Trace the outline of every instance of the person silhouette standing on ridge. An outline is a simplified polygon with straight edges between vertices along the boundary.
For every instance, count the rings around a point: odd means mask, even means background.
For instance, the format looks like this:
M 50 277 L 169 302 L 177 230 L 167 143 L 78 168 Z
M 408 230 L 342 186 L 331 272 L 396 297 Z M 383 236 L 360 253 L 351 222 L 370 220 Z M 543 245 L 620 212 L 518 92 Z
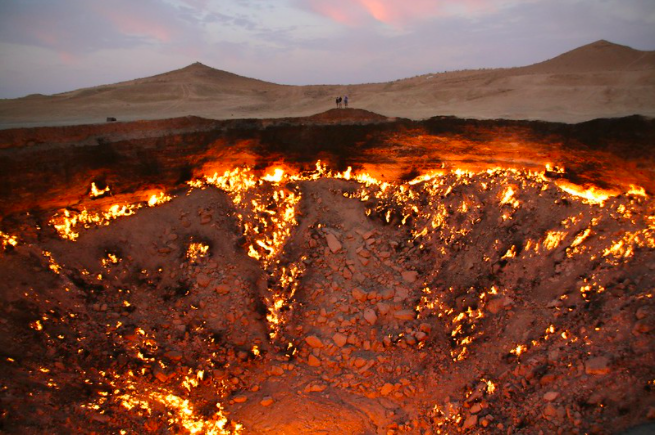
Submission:
M 346 96 L 348 95 L 344 96 L 344 107 L 347 108 L 348 106 L 348 96 Z

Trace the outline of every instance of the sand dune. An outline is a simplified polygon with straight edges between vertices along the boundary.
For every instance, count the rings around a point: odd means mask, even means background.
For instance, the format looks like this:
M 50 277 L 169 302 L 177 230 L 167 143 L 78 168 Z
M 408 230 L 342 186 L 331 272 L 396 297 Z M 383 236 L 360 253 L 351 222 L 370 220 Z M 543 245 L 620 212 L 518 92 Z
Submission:
M 421 119 L 442 115 L 487 119 L 530 119 L 573 123 L 601 117 L 616 117 L 638 114 L 655 117 L 655 51 L 641 51 L 604 41 L 598 41 L 537 64 L 517 68 L 461 71 L 430 74 L 384 83 L 348 85 L 285 86 L 240 76 L 196 63 L 181 69 L 150 77 L 114 84 L 82 89 L 50 96 L 33 95 L 18 99 L 0 100 L 0 128 L 99 123 L 112 116 L 124 121 L 143 119 L 160 119 L 191 115 L 216 119 L 247 118 L 269 118 L 311 115 L 333 107 L 336 95 L 349 94 L 352 106 L 365 109 L 388 116 Z

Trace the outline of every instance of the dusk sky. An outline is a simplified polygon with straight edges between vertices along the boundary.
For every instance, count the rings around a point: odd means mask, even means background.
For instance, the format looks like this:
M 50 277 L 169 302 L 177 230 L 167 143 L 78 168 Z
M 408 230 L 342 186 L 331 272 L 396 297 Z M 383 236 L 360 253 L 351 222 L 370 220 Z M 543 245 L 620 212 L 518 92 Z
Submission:
M 50 94 L 153 75 L 180 68 L 197 61 L 212 67 L 271 82 L 286 84 L 348 84 L 388 81 L 422 74 L 462 69 L 521 66 L 548 59 L 577 47 L 602 39 L 642 50 L 655 50 L 655 0 L 111 0 L 0 0 L 0 98 L 13 98 L 35 93 Z

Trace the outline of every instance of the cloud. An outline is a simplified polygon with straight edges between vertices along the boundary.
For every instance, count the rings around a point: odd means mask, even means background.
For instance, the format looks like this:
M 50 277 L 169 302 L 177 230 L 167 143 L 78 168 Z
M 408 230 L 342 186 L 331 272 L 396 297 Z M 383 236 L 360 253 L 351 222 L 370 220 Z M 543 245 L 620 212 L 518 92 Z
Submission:
M 64 2 L 55 2 L 47 0 L 18 1 L 8 0 L 0 7 L 0 40 L 4 42 L 37 46 L 71 54 L 76 56 L 88 54 L 98 50 L 134 47 L 139 44 L 160 44 L 183 43 L 201 38 L 202 28 L 199 18 L 189 14 L 184 15 L 184 11 L 171 4 L 154 0 L 115 0 L 111 2 L 92 0 L 68 0 Z
M 518 3 L 518 0 L 414 0 L 410 1 L 404 0 L 294 0 L 293 4 L 297 7 L 317 14 L 339 23 L 351 26 L 358 26 L 375 21 L 397 27 L 403 27 L 421 21 L 442 17 L 464 16 L 473 17 L 498 11 L 502 7 Z M 531 0 L 522 0 L 526 2 Z

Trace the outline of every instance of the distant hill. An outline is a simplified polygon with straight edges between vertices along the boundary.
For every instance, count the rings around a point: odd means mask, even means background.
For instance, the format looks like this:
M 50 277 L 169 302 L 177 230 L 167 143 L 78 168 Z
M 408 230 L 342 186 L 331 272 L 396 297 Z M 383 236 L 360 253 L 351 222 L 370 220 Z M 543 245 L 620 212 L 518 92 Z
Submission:
M 349 95 L 351 107 L 368 110 L 385 116 L 419 119 L 442 115 L 476 118 L 533 119 L 551 121 L 578 122 L 601 117 L 617 117 L 638 114 L 655 118 L 655 51 L 643 51 L 601 40 L 575 49 L 549 60 L 528 66 L 513 68 L 459 71 L 425 75 L 384 83 L 349 85 L 286 86 L 244 77 L 197 63 L 184 68 L 149 77 L 113 84 L 81 89 L 50 96 L 34 95 L 12 100 L 0 100 L 0 128 L 48 125 L 64 125 L 100 123 L 111 117 L 123 121 L 146 119 L 161 119 L 191 115 L 216 119 L 249 118 L 277 118 L 313 115 L 335 107 L 335 96 Z
M 655 51 L 639 51 L 626 46 L 615 44 L 604 40 L 600 40 L 565 53 L 554 58 L 525 68 L 531 72 L 550 73 L 571 73 L 594 72 L 655 70 Z

